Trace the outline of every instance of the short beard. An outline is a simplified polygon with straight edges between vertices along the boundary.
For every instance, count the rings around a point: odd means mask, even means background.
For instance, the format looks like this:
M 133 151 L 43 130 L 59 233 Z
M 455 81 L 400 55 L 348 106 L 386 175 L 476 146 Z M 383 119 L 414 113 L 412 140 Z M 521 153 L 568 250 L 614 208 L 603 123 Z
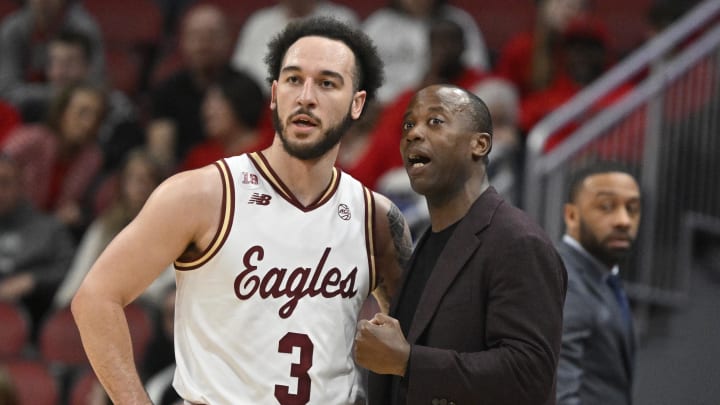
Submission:
M 321 157 L 338 144 L 343 136 L 354 122 L 349 107 L 348 112 L 341 123 L 333 127 L 328 129 L 318 143 L 308 146 L 297 146 L 289 142 L 285 134 L 285 127 L 281 121 L 276 107 L 272 112 L 272 119 L 273 125 L 282 142 L 285 151 L 290 155 L 301 160 L 313 160 Z
M 634 242 L 634 240 L 629 249 L 611 249 L 606 247 L 603 243 L 604 242 L 596 237 L 584 221 L 580 220 L 579 235 L 580 240 L 579 241 L 583 248 L 600 261 L 609 267 L 612 267 L 620 263 L 629 256 Z

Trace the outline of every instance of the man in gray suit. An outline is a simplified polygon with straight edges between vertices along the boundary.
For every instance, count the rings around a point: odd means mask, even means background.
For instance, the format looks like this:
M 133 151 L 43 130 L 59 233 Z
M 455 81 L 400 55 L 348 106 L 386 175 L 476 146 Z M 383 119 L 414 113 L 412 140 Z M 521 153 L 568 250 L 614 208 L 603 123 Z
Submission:
M 623 405 L 631 403 L 635 343 L 631 312 L 618 275 L 618 264 L 629 253 L 637 233 L 641 212 L 640 190 L 637 181 L 621 166 L 610 163 L 600 163 L 577 172 L 571 181 L 567 203 L 564 208 L 566 232 L 558 247 L 568 273 L 568 286 L 564 310 L 562 343 L 558 368 L 557 391 L 558 405 Z

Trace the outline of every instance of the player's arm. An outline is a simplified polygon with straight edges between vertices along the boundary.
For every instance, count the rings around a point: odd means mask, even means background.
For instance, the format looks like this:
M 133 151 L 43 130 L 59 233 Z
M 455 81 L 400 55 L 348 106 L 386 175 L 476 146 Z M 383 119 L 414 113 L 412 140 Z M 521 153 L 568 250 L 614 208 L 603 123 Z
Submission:
M 376 255 L 377 285 L 373 293 L 382 311 L 388 313 L 390 302 L 398 287 L 400 276 L 412 253 L 412 240 L 408 225 L 398 207 L 385 197 L 376 193 L 374 195 L 376 214 L 375 222 L 376 232 Z
M 150 404 L 149 400 L 144 390 L 135 367 L 129 331 L 123 308 L 141 294 L 150 283 L 171 263 L 190 247 L 203 248 L 212 237 L 218 224 L 221 207 L 221 182 L 218 170 L 212 166 L 197 170 L 179 174 L 167 180 L 154 191 L 139 214 L 109 245 L 94 264 L 72 301 L 72 311 L 79 329 L 85 350 L 97 376 L 114 404 Z

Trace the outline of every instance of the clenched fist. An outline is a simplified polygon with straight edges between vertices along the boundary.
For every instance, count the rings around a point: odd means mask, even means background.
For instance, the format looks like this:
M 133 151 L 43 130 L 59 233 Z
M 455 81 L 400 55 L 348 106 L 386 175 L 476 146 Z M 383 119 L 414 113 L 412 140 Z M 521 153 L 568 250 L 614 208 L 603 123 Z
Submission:
M 358 322 L 355 343 L 355 356 L 358 364 L 378 374 L 390 374 L 404 376 L 410 353 L 410 346 L 403 334 L 398 320 L 382 313 L 378 313 L 370 320 L 362 320 Z

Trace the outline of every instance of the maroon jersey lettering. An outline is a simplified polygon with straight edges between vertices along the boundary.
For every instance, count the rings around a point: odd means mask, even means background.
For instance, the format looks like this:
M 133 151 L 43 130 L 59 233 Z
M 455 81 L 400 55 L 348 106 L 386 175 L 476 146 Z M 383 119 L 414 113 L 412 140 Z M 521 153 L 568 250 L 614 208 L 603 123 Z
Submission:
M 257 294 L 263 299 L 286 297 L 290 299 L 280 307 L 279 313 L 280 317 L 287 318 L 291 316 L 301 299 L 306 296 L 313 297 L 319 295 L 328 298 L 339 296 L 343 298 L 353 298 L 356 294 L 355 282 L 357 273 L 357 267 L 353 268 L 344 278 L 341 270 L 334 266 L 324 271 L 327 260 L 331 252 L 331 247 L 326 247 L 316 267 L 296 267 L 290 271 L 284 267 L 273 267 L 267 270 L 261 278 L 257 273 L 258 265 L 263 261 L 265 253 L 261 246 L 253 246 L 247 250 L 243 257 L 243 264 L 244 268 L 235 279 L 234 290 L 237 297 L 242 300 L 247 300 Z

